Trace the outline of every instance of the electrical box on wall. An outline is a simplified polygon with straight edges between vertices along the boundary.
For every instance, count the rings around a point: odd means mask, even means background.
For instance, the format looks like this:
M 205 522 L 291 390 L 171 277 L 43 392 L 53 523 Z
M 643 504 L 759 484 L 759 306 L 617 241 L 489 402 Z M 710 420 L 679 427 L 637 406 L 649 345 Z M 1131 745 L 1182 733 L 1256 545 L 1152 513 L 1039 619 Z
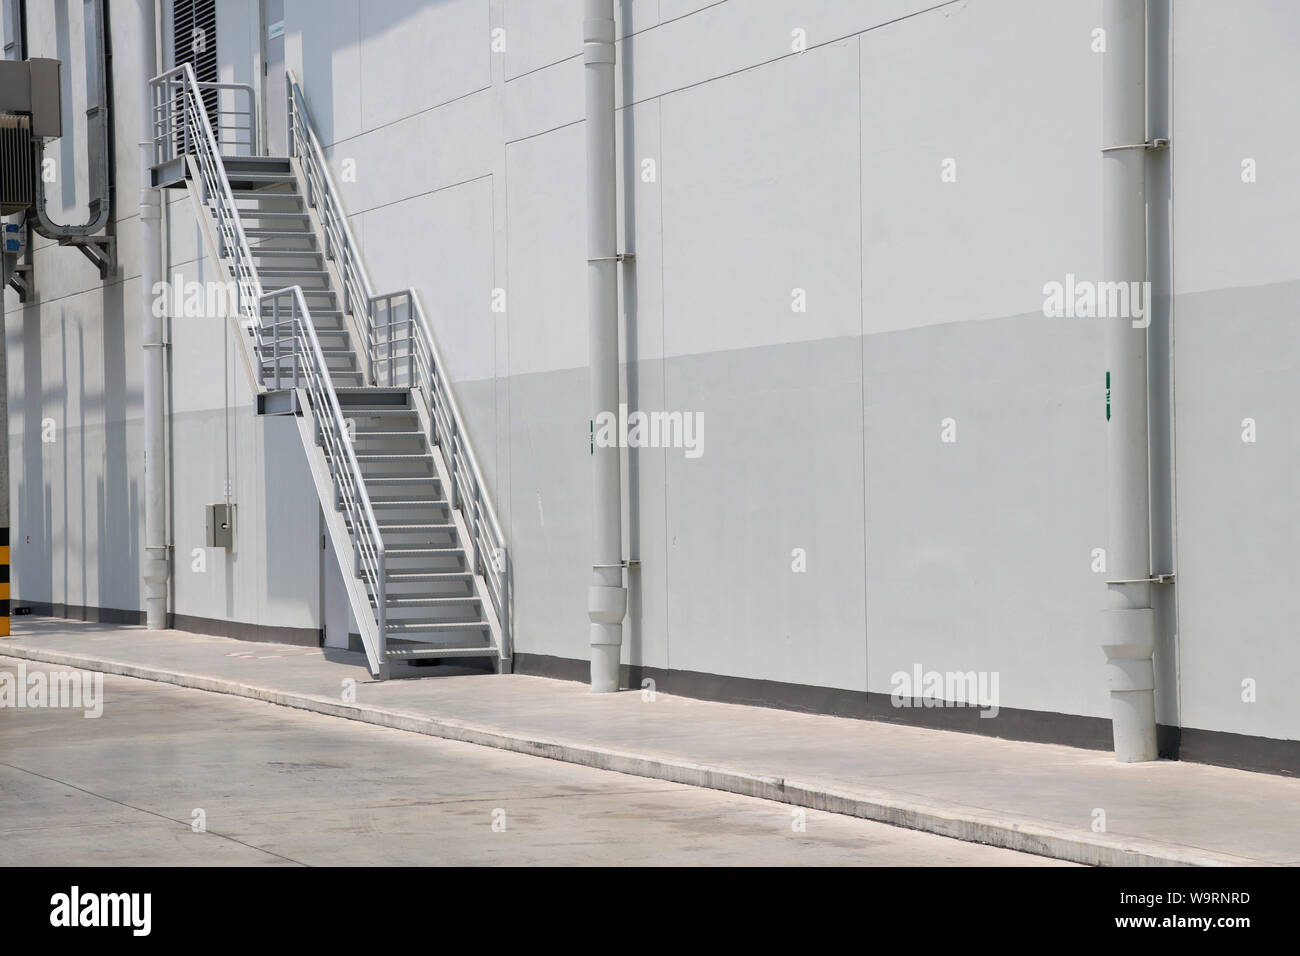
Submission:
M 206 543 L 208 547 L 224 548 L 229 549 L 233 548 L 233 518 L 235 506 L 233 504 L 219 503 L 206 505 L 206 526 L 207 530 Z

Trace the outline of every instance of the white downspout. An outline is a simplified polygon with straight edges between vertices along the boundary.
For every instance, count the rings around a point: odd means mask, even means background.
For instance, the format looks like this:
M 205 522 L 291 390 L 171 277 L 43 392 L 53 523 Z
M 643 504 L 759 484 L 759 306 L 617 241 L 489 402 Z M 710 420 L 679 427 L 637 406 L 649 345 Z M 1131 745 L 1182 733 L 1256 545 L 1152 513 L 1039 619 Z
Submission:
M 1108 497 L 1108 600 L 1103 623 L 1116 759 L 1122 762 L 1151 761 L 1158 757 L 1154 700 L 1155 613 L 1151 601 L 1150 528 L 1148 445 L 1147 329 L 1134 327 L 1131 318 L 1106 318 Z M 1103 278 L 1108 282 L 1141 283 L 1146 280 L 1146 0 L 1104 0 L 1103 19 L 1107 47 L 1103 62 Z
M 595 445 L 595 424 L 604 414 L 619 414 L 619 345 L 617 299 L 615 104 L 615 28 L 613 0 L 585 0 L 583 32 L 586 116 L 588 292 L 593 485 L 593 567 L 588 599 L 590 626 L 591 692 L 603 693 L 619 691 L 622 624 L 627 605 L 627 592 L 623 585 L 622 550 L 621 461 L 618 443 L 603 448 Z
M 153 160 L 152 95 L 149 81 L 156 74 L 154 0 L 140 0 L 141 36 L 141 157 L 140 218 L 142 235 L 141 292 L 142 312 L 145 520 L 144 577 L 146 625 L 149 629 L 165 629 L 168 625 L 167 603 L 169 568 L 169 554 L 166 542 L 165 507 L 166 469 L 164 438 L 164 377 L 165 351 L 162 316 L 155 314 L 153 289 L 159 280 L 162 250 L 161 201 L 159 190 L 150 186 Z

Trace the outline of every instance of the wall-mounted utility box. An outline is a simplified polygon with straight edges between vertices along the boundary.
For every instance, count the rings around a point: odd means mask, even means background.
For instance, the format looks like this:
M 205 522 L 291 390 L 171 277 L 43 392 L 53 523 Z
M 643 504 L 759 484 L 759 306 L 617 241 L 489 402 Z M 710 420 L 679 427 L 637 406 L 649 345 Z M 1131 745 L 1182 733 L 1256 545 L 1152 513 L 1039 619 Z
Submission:
M 208 547 L 224 548 L 229 549 L 233 548 L 233 531 L 235 506 L 231 504 L 220 503 L 205 506 L 207 531 L 206 542 Z
M 29 114 L 31 136 L 37 139 L 59 138 L 62 134 L 62 120 L 60 74 L 60 60 L 34 58 L 23 61 L 0 61 L 0 112 Z

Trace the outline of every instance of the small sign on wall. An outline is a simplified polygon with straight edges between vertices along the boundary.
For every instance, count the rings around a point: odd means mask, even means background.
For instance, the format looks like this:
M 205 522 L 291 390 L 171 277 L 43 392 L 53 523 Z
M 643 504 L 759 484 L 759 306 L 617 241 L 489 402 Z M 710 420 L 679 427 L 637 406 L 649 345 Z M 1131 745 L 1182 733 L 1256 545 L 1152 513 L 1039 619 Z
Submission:
M 280 20 L 268 25 L 267 30 L 267 38 L 272 40 L 283 36 L 285 31 L 285 25 L 283 20 Z
M 22 255 L 26 247 L 25 231 L 17 222 L 5 222 L 3 226 L 3 253 L 13 255 Z

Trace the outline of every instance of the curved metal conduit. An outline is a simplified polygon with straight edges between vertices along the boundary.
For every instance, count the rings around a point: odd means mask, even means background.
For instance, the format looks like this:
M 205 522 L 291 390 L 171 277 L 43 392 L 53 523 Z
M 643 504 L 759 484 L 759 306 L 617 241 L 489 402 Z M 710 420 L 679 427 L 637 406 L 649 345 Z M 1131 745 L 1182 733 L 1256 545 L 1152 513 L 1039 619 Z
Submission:
M 108 225 L 111 214 L 112 169 L 110 154 L 110 132 L 106 61 L 108 57 L 104 0 L 87 0 L 93 8 L 93 21 L 85 24 L 86 61 L 94 64 L 87 77 L 87 132 L 89 159 L 90 221 L 79 225 L 57 223 L 48 214 L 44 175 L 37 177 L 36 215 L 32 223 L 34 230 L 44 237 L 57 240 L 83 238 L 101 232 Z M 38 157 L 38 167 L 43 161 L 43 146 Z

